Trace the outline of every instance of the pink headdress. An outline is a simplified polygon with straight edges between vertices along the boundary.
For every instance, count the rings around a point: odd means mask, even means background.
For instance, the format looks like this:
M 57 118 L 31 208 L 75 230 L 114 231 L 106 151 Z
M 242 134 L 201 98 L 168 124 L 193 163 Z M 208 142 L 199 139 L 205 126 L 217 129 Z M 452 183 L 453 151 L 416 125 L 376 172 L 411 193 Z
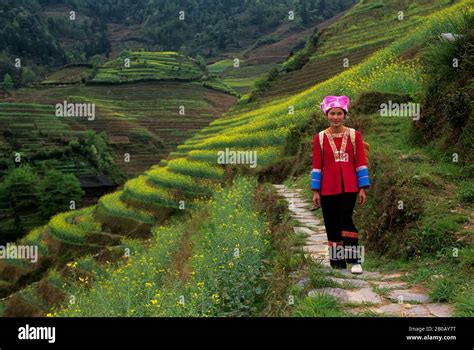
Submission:
M 328 111 L 328 110 L 332 108 L 338 107 L 344 110 L 347 115 L 350 101 L 348 97 L 346 96 L 326 96 L 323 100 L 323 101 L 320 105 L 322 110 L 326 115 Z

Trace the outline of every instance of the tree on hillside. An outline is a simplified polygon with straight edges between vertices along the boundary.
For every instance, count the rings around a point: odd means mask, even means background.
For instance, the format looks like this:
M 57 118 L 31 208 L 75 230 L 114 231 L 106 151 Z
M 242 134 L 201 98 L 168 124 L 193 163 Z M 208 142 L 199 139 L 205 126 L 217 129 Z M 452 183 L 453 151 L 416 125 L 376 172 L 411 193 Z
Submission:
M 8 91 L 12 89 L 13 89 L 14 85 L 13 80 L 10 74 L 8 73 L 7 72 L 4 76 L 3 82 L 2 86 L 4 90 Z

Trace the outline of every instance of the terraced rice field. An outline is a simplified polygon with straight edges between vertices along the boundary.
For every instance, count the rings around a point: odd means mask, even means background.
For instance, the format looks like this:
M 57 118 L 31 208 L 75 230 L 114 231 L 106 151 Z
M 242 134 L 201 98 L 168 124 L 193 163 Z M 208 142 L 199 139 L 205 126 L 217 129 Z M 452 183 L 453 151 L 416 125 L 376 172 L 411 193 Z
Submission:
M 235 101 L 235 97 L 201 86 L 177 82 L 144 82 L 132 84 L 100 86 L 96 85 L 90 86 L 81 84 L 68 86 L 57 86 L 21 89 L 16 92 L 14 98 L 22 103 L 8 104 L 0 104 L 0 126 L 4 131 L 9 127 L 22 147 L 18 150 L 26 153 L 40 145 L 45 148 L 59 146 L 56 136 L 77 136 L 89 129 L 99 132 L 106 131 L 108 138 L 108 142 L 117 163 L 127 176 L 133 176 L 141 173 L 176 149 L 177 145 L 194 134 L 198 130 L 206 126 Z M 55 116 L 54 104 L 64 102 L 95 103 L 95 120 L 88 120 L 84 118 L 59 118 Z M 81 172 L 80 164 L 71 164 L 63 168 Z M 124 153 L 130 154 L 130 162 L 125 162 Z M 184 110 L 184 114 L 180 114 L 180 110 Z
M 239 67 L 234 67 L 234 61 L 231 59 L 224 59 L 207 66 L 210 73 L 214 74 L 224 81 L 224 83 L 232 88 L 239 93 L 243 94 L 251 90 L 256 80 L 265 74 L 273 67 L 273 63 L 259 64 L 247 64 L 245 59 L 239 59 Z
M 284 22 L 270 35 L 276 38 L 275 41 L 255 47 L 253 46 L 241 52 L 228 53 L 226 56 L 231 58 L 222 59 L 207 66 L 209 71 L 224 80 L 226 84 L 230 86 L 242 95 L 251 91 L 256 81 L 267 73 L 274 67 L 279 67 L 285 60 L 296 45 L 306 40 L 314 31 L 316 26 L 310 27 L 302 30 L 294 27 L 289 22 Z M 323 29 L 331 24 L 343 14 L 341 14 L 317 25 L 318 29 Z M 237 56 L 240 60 L 240 67 L 234 68 L 234 60 Z

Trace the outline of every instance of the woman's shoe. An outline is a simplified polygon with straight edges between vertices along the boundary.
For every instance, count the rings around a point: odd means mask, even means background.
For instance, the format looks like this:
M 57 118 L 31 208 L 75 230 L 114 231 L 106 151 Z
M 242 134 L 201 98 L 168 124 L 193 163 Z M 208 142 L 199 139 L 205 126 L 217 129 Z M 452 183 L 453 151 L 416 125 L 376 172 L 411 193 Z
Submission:
M 362 274 L 363 272 L 363 270 L 361 264 L 353 264 L 351 268 L 351 273 L 354 274 Z

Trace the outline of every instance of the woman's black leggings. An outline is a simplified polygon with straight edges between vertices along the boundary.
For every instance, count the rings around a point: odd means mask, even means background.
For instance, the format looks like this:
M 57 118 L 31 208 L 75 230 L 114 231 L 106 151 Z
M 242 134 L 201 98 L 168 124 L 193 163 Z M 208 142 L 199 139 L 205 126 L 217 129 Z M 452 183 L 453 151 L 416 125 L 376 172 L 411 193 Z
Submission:
M 324 221 L 328 239 L 330 263 L 331 267 L 342 268 L 346 268 L 346 263 L 354 264 L 361 262 L 361 254 L 358 242 L 358 231 L 353 222 L 352 217 L 353 211 L 357 197 L 357 192 L 346 193 L 348 192 L 335 195 L 321 195 L 321 204 Z

